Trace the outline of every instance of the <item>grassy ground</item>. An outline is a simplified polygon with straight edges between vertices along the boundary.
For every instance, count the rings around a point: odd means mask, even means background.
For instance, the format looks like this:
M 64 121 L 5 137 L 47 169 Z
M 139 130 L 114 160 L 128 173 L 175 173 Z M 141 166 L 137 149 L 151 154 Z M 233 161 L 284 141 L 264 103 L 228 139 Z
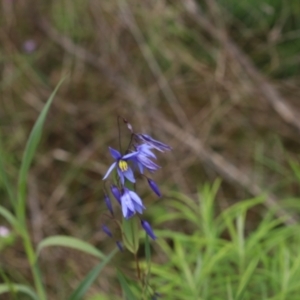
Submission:
M 0 4 L 0 132 L 5 168 L 10 179 L 16 183 L 22 155 L 28 135 L 46 100 L 62 76 L 67 75 L 67 79 L 60 89 L 47 118 L 41 143 L 28 179 L 28 222 L 35 245 L 46 236 L 64 234 L 84 239 L 107 253 L 112 246 L 100 229 L 105 208 L 103 202 L 102 177 L 111 162 L 107 147 L 117 147 L 117 114 L 126 117 L 137 130 L 151 134 L 173 146 L 172 154 L 162 156 L 162 169 L 156 176 L 165 197 L 157 202 L 144 187 L 139 188 L 148 207 L 147 216 L 152 222 L 160 239 L 154 247 L 153 281 L 165 299 L 297 299 L 299 275 L 298 201 L 300 173 L 299 158 L 299 95 L 300 5 L 298 0 L 239 1 L 235 0 L 209 1 L 86 1 L 80 0 L 46 1 L 37 5 L 35 1 L 2 0 Z M 41 259 L 49 299 L 64 299 L 96 261 L 76 251 L 54 248 L 43 252 Z M 20 241 L 17 237 L 13 245 L 1 251 L 1 268 L 10 280 L 27 283 L 32 281 Z M 90 290 L 89 299 L 122 299 L 113 266 L 107 266 L 105 273 Z M 125 253 L 116 257 L 113 263 L 126 271 L 131 267 L 129 254 Z M 0 191 L 2 205 L 11 208 L 3 186 Z M 210 190 L 217 177 L 223 180 L 216 194 L 217 184 Z

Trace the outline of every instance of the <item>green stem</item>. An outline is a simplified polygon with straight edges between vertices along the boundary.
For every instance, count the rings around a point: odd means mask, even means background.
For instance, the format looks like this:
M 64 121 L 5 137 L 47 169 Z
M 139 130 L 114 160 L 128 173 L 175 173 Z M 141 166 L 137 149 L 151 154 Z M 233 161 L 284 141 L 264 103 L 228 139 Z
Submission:
M 42 279 L 38 266 L 34 249 L 28 233 L 26 229 L 26 227 L 22 234 L 25 251 L 30 265 L 30 266 L 34 281 L 36 291 L 40 300 L 45 300 L 47 299 L 44 287 L 42 281 Z
M 138 258 L 136 253 L 135 252 L 134 256 L 136 264 L 137 274 L 139 280 L 141 280 L 141 271 L 140 270 Z

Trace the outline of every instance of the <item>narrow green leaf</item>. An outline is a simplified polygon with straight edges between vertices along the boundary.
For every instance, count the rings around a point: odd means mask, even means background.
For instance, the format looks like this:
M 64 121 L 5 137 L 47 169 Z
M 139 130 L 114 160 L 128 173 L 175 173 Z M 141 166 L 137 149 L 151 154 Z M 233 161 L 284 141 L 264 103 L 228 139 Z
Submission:
M 131 290 L 128 284 L 126 279 L 123 274 L 119 271 L 117 273 L 118 279 L 125 294 L 126 300 L 137 300 L 137 299 Z
M 13 283 L 9 285 L 7 284 L 0 284 L 0 294 L 2 294 L 10 292 L 13 290 L 16 293 L 21 293 L 26 294 L 32 298 L 30 299 L 38 300 L 38 298 L 34 291 L 29 287 L 24 285 L 18 284 L 13 284 Z
M 184 244 L 181 243 L 176 240 L 174 240 L 174 251 L 178 260 L 176 263 L 180 270 L 181 275 L 185 282 L 189 287 L 191 292 L 194 294 L 198 293 L 197 292 L 197 286 L 194 279 L 192 272 L 192 271 L 189 265 L 186 257 L 186 253 L 184 248 Z
M 63 78 L 58 84 L 50 96 L 42 110 L 37 120 L 36 121 L 28 139 L 23 156 L 21 165 L 19 173 L 18 186 L 18 198 L 17 213 L 18 219 L 24 222 L 25 209 L 26 187 L 28 172 L 34 156 L 36 150 L 41 138 L 43 126 L 49 109 L 53 101 L 55 95 L 65 78 Z
M 20 228 L 18 220 L 15 217 L 12 213 L 2 206 L 0 204 L 0 215 L 4 217 L 10 224 L 14 229 L 20 233 L 21 232 L 21 228 Z
M 174 208 L 183 215 L 183 218 L 192 222 L 197 225 L 199 224 L 199 217 L 197 214 L 197 210 L 187 205 L 186 203 L 180 202 L 177 200 L 172 200 L 168 202 L 168 205 L 172 206 L 172 208 Z
M 99 275 L 102 270 L 105 266 L 112 258 L 118 251 L 118 248 L 115 248 L 109 255 L 105 257 L 105 259 L 89 272 L 76 289 L 71 295 L 68 299 L 69 300 L 82 300 L 84 295 Z
M 294 161 L 290 159 L 289 162 L 289 164 L 292 169 L 295 176 L 299 183 L 300 181 L 300 168 L 298 164 Z
M 237 292 L 236 298 L 237 300 L 242 299 L 243 299 L 243 294 L 256 268 L 259 261 L 259 258 L 256 257 L 250 262 L 247 268 L 243 274 L 242 274 Z
M 76 249 L 78 250 L 103 259 L 105 258 L 105 255 L 95 247 L 88 243 L 76 238 L 67 236 L 53 236 L 46 238 L 39 243 L 37 250 L 37 256 L 38 256 L 42 249 L 47 248 L 45 247 L 57 246 L 66 247 Z
M 8 179 L 5 169 L 3 161 L 3 152 L 1 140 L 0 141 L 0 179 L 2 182 L 5 188 L 8 195 L 10 201 L 13 206 L 14 208 L 15 206 L 15 199 L 12 186 L 10 181 Z
M 134 254 L 136 254 L 138 250 L 139 246 L 139 219 L 137 218 L 132 218 L 128 220 L 124 219 L 123 217 L 122 228 L 123 238 L 123 242 L 125 246 L 128 250 Z

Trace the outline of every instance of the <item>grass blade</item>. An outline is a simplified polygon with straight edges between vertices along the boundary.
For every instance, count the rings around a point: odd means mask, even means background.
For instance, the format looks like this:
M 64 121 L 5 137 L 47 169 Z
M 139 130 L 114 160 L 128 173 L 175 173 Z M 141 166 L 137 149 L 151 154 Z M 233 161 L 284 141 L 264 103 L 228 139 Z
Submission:
M 126 298 L 126 300 L 137 300 L 137 299 L 131 290 L 128 284 L 126 279 L 123 274 L 119 271 L 118 270 L 117 274 L 119 281 L 121 285 L 123 291 L 124 291 Z
M 25 202 L 26 188 L 28 172 L 34 156 L 36 150 L 41 138 L 43 126 L 49 109 L 58 90 L 65 78 L 63 78 L 58 84 L 50 96 L 42 110 L 37 120 L 36 121 L 28 139 L 23 156 L 21 165 L 19 173 L 18 186 L 18 196 L 17 213 L 18 219 L 22 222 L 24 222 L 25 212 Z
M 67 236 L 57 235 L 59 236 L 53 236 L 46 238 L 39 243 L 37 250 L 37 254 L 38 256 L 41 251 L 41 250 L 47 247 L 56 246 L 66 247 L 76 249 L 80 251 L 84 252 L 102 259 L 105 259 L 106 257 L 104 254 L 95 247 L 88 243 L 76 238 Z
M 118 248 L 115 248 L 109 255 L 105 257 L 105 259 L 89 272 L 76 289 L 71 295 L 68 299 L 69 300 L 82 300 L 86 292 L 96 279 L 102 270 L 105 266 L 112 258 L 118 251 Z
M 34 291 L 29 287 L 24 285 L 18 284 L 9 284 L 11 285 L 5 284 L 0 284 L 0 295 L 5 293 L 10 292 L 13 290 L 16 293 L 21 293 L 26 294 L 32 298 L 30 299 L 38 300 L 38 298 Z
M 245 274 L 242 274 L 237 292 L 236 299 L 239 300 L 243 299 L 243 294 L 245 291 L 247 287 L 247 286 L 251 279 L 259 261 L 259 259 L 257 258 L 251 261 L 248 266 L 244 273 Z
M 4 153 L 2 146 L 1 139 L 0 142 L 0 179 L 2 182 L 5 188 L 8 195 L 10 201 L 14 208 L 16 204 L 15 201 L 15 195 L 14 195 L 12 186 L 7 176 L 4 165 L 3 161 Z
M 0 204 L 0 215 L 6 219 L 14 229 L 20 233 L 21 233 L 21 229 L 19 225 L 18 221 L 12 213 L 2 206 Z

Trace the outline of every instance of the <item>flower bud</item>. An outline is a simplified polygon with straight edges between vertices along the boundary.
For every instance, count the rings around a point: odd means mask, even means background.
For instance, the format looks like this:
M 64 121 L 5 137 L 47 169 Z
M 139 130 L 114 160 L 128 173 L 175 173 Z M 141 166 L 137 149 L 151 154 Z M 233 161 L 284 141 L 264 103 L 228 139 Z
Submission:
M 158 197 L 161 197 L 162 196 L 157 184 L 156 183 L 155 181 L 149 178 L 147 178 L 148 183 L 151 188 Z
M 124 250 L 124 248 L 121 242 L 120 241 L 116 241 L 116 244 L 120 251 L 123 252 Z
M 141 224 L 143 228 L 150 237 L 154 240 L 157 238 L 154 233 L 151 226 L 150 225 L 147 221 L 141 220 Z
M 109 197 L 106 195 L 105 194 L 104 199 L 105 203 L 108 209 L 113 216 L 113 211 L 112 204 Z
M 118 204 L 121 204 L 121 199 L 120 201 L 121 195 L 121 194 L 118 188 L 116 187 L 118 186 L 112 185 L 111 186 L 111 191 L 116 200 L 120 203 Z
M 112 234 L 110 230 L 106 225 L 102 225 L 102 229 L 108 236 L 112 238 Z

